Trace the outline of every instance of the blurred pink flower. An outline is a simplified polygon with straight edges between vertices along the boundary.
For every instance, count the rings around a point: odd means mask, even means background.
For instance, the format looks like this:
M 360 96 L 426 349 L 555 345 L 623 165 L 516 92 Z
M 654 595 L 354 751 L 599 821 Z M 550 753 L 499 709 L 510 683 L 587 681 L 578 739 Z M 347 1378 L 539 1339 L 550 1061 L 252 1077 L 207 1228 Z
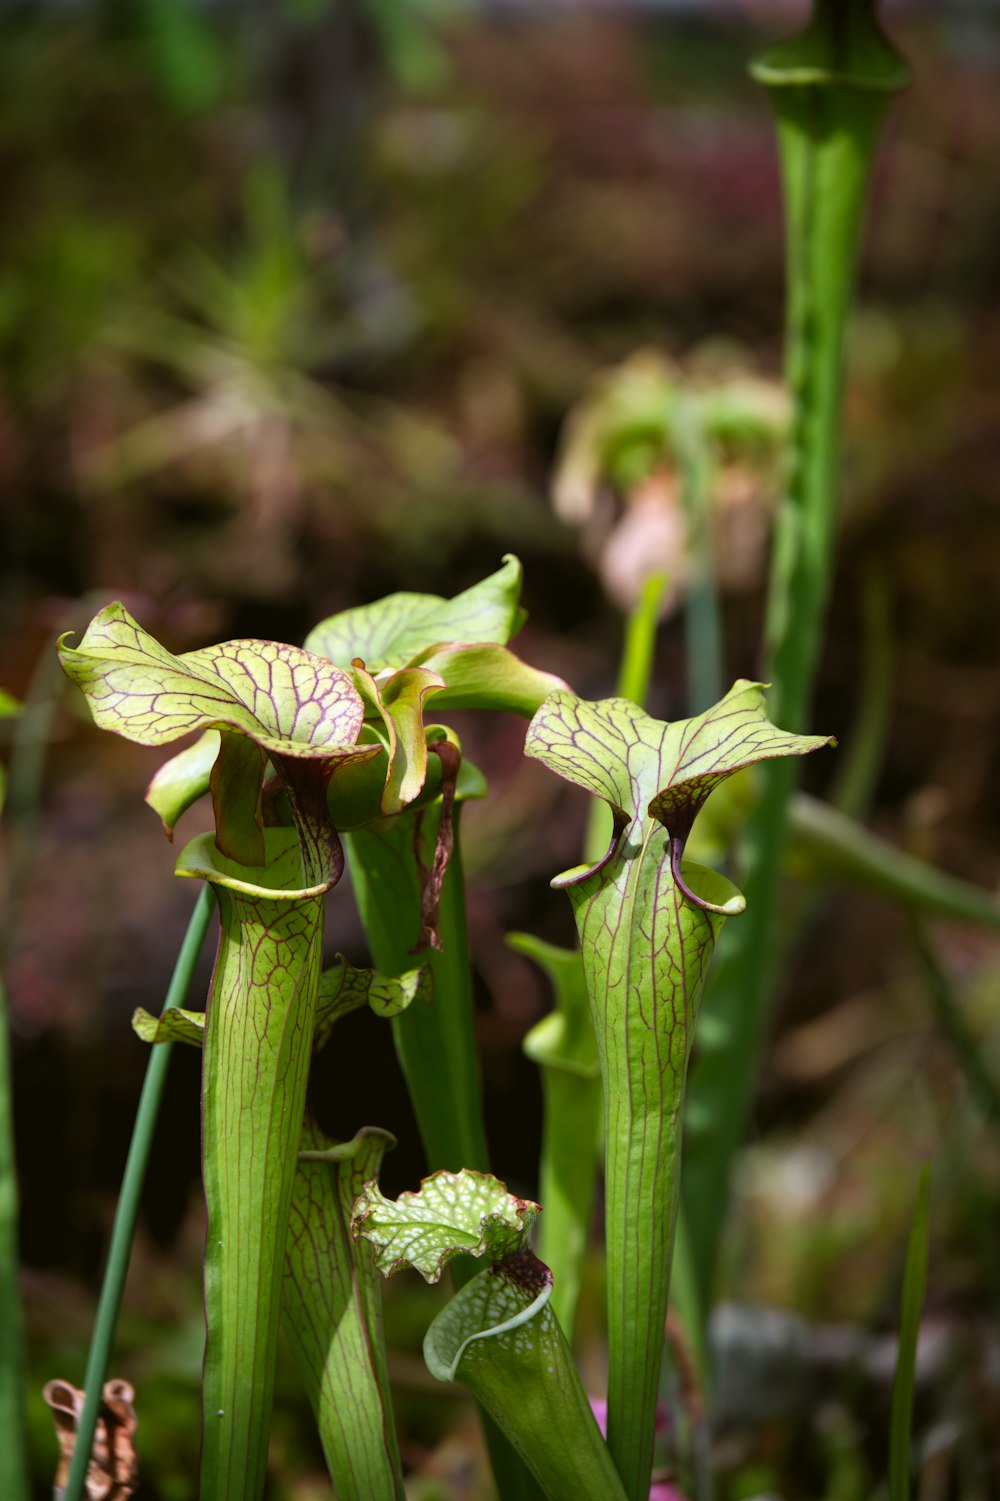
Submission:
M 660 1480 L 652 1483 L 649 1493 L 649 1501 L 688 1501 L 682 1492 L 670 1481 Z M 589 1401 L 602 1435 L 607 1438 L 607 1404 L 605 1400 L 590 1396 Z M 656 1433 L 669 1431 L 672 1421 L 669 1409 L 661 1402 L 657 1407 L 656 1422 Z

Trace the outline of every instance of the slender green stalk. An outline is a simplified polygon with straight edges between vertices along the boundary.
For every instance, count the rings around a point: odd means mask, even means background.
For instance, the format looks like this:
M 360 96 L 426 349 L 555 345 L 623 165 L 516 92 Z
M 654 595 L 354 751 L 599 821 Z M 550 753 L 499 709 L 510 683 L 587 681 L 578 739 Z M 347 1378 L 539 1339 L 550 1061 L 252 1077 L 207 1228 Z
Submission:
M 1000 931 L 1000 901 L 991 893 L 947 873 L 887 843 L 835 808 L 803 793 L 795 793 L 789 805 L 789 862 L 793 870 L 826 881 L 841 881 L 879 894 L 895 903 L 921 913 L 971 922 Z
M 854 280 L 858 241 L 878 129 L 889 97 L 904 82 L 904 69 L 876 26 L 874 0 L 816 0 L 813 22 L 805 32 L 756 63 L 753 74 L 770 89 L 776 111 L 787 217 L 787 372 L 793 403 L 787 494 L 777 522 L 766 626 L 767 677 L 774 683 L 769 708 L 774 720 L 797 732 L 807 721 L 832 571 L 844 333 Z M 729 1165 L 743 1135 L 774 988 L 779 886 L 788 801 L 798 775 L 793 762 L 781 762 L 764 769 L 763 792 L 745 831 L 741 879 L 752 918 L 728 929 L 703 1014 L 699 1061 L 691 1079 L 685 1188 L 694 1255 L 708 1301 L 727 1198 Z
M 616 690 L 616 694 L 644 707 L 648 694 L 654 666 L 656 632 L 659 616 L 659 609 L 667 583 L 666 576 L 661 572 L 652 572 L 643 582 L 638 598 L 626 621 L 625 634 Z
M 925 1295 L 929 1250 L 929 1213 L 930 1163 L 922 1169 L 914 1220 L 908 1244 L 901 1301 L 899 1342 L 893 1392 L 890 1426 L 889 1501 L 909 1501 L 911 1494 L 911 1444 L 912 1414 L 919 1329 Z
M 931 941 L 918 922 L 911 925 L 912 942 L 926 985 L 936 1022 L 949 1043 L 967 1079 L 970 1089 L 985 1117 L 996 1129 L 1000 1129 L 1000 1085 L 985 1060 L 981 1046 L 967 1024 L 952 986 L 940 963 Z
M 865 576 L 862 600 L 862 617 L 864 644 L 859 698 L 851 733 L 845 738 L 844 751 L 831 787 L 830 801 L 837 810 L 854 818 L 863 819 L 868 813 L 882 768 L 889 733 L 895 656 L 891 618 L 890 593 L 885 577 L 872 568 Z
M 666 575 L 658 571 L 646 576 L 635 603 L 626 620 L 624 638 L 615 694 L 645 708 L 654 667 L 656 634 L 659 618 L 659 609 L 667 584 Z M 612 817 L 609 807 L 600 799 L 594 799 L 589 809 L 583 859 L 589 864 L 595 864 L 604 856 L 612 835 Z
M 119 1196 L 85 1376 L 85 1399 L 63 1501 L 82 1501 L 85 1481 L 124 1287 L 140 1199 L 171 1052 L 170 1044 L 152 1050 L 147 1067 Z M 184 1004 L 215 904 L 212 890 L 206 886 L 199 895 L 182 944 L 166 996 L 164 1011 Z

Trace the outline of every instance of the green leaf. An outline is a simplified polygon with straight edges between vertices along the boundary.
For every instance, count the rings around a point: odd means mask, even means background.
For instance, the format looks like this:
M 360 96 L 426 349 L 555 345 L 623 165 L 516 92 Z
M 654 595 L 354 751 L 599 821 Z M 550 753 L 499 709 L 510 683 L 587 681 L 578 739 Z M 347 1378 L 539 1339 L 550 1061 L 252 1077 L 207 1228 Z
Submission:
M 844 882 L 879 894 L 896 903 L 931 915 L 978 923 L 1000 931 L 1000 902 L 994 894 L 942 871 L 879 838 L 859 822 L 830 805 L 799 792 L 790 800 L 788 867 L 798 876 Z
M 430 1283 L 438 1281 L 446 1264 L 461 1253 L 498 1260 L 522 1247 L 540 1206 L 509 1194 L 502 1183 L 490 1175 L 462 1168 L 458 1173 L 442 1170 L 423 1180 L 419 1192 L 404 1192 L 395 1202 L 384 1198 L 376 1182 L 369 1183 L 357 1201 L 351 1230 L 370 1241 L 375 1248 L 375 1264 L 386 1275 L 410 1265 Z
M 427 736 L 423 721 L 424 701 L 443 687 L 443 680 L 434 672 L 421 667 L 410 667 L 388 674 L 378 681 L 357 660 L 352 667 L 352 676 L 365 704 L 366 718 L 379 720 L 378 733 L 386 752 L 371 769 L 365 765 L 345 767 L 331 784 L 329 803 L 344 821 L 337 823 L 340 828 L 354 827 L 375 817 L 394 815 L 413 802 L 423 788 L 427 773 Z M 376 766 L 383 777 L 376 802 L 374 776 Z
M 121 604 L 110 605 L 93 619 L 78 649 L 58 642 L 60 661 L 68 676 L 83 690 L 96 724 L 142 744 L 161 745 L 193 732 L 216 728 L 224 732 L 210 782 L 221 850 L 251 866 L 261 862 L 260 778 L 266 753 L 270 757 L 290 804 L 311 886 L 334 883 L 344 863 L 326 804 L 326 782 L 340 763 L 377 756 L 378 746 L 357 744 L 364 720 L 364 702 L 349 676 L 324 659 L 297 648 L 267 641 L 237 640 L 174 657 L 134 621 Z M 238 732 L 259 749 L 250 749 L 225 732 Z
M 609 1343 L 609 1445 L 630 1498 L 643 1501 L 648 1493 L 655 1413 L 677 1201 L 681 1110 L 695 1017 L 711 954 L 724 917 L 742 911 L 743 898 L 722 876 L 681 859 L 696 814 L 714 787 L 747 764 L 774 756 L 805 753 L 827 743 L 822 737 L 789 736 L 767 722 L 761 686 L 740 681 L 716 706 L 690 720 L 660 723 L 623 698 L 588 704 L 563 691 L 551 695 L 530 724 L 524 752 L 610 804 L 616 826 L 611 848 L 596 865 L 567 871 L 552 883 L 567 888 L 578 926 L 604 1086 Z
M 625 1496 L 549 1300 L 553 1281 L 550 1271 L 526 1249 L 480 1272 L 454 1296 L 430 1326 L 424 1341 L 424 1356 L 429 1369 L 438 1379 L 462 1381 L 488 1411 L 535 1474 L 548 1501 L 623 1501 Z
M 589 703 L 564 690 L 552 694 L 530 724 L 524 751 L 567 779 L 607 801 L 623 829 L 648 815 L 665 826 L 672 840 L 683 846 L 697 813 L 715 787 L 737 771 L 762 760 L 791 755 L 801 755 L 834 742 L 832 737 L 791 735 L 769 723 L 762 685 L 740 679 L 720 702 L 694 718 L 666 723 L 657 721 L 625 698 Z M 596 872 L 576 870 L 556 879 L 566 886 Z
M 368 605 L 334 615 L 317 625 L 306 639 L 306 648 L 345 668 L 360 658 L 371 674 L 388 667 L 402 667 L 432 647 L 451 642 L 507 642 L 519 628 L 524 617 L 518 603 L 522 570 L 517 559 L 507 554 L 501 570 L 449 600 L 433 595 L 397 593 Z
M 78 648 L 67 646 L 65 635 L 57 646 L 64 671 L 85 693 L 96 724 L 145 745 L 163 745 L 190 733 L 212 728 L 237 730 L 247 735 L 268 752 L 283 756 L 336 758 L 353 754 L 363 719 L 363 702 L 349 676 L 325 659 L 295 647 L 267 641 L 235 640 L 174 657 L 136 623 L 118 602 L 101 611 L 90 624 Z
M 929 1217 L 930 1163 L 922 1169 L 914 1220 L 908 1244 L 901 1303 L 899 1344 L 893 1390 L 890 1430 L 889 1487 L 890 1501 L 909 1501 L 911 1494 L 911 1428 L 919 1330 L 925 1295 L 929 1254 Z
M 312 1404 L 338 1501 L 402 1501 L 405 1496 L 388 1379 L 382 1322 L 381 1293 L 369 1246 L 355 1243 L 349 1233 L 353 1204 L 366 1182 L 377 1176 L 385 1151 L 396 1144 L 392 1135 L 367 1126 L 348 1143 L 332 1143 L 307 1118 L 295 1178 L 286 1249 L 281 1318 Z
M 210 790 L 212 770 L 220 751 L 221 733 L 217 730 L 207 730 L 194 743 L 169 759 L 155 774 L 147 789 L 145 800 L 161 818 L 166 833 L 171 837 L 177 822 L 184 812 Z

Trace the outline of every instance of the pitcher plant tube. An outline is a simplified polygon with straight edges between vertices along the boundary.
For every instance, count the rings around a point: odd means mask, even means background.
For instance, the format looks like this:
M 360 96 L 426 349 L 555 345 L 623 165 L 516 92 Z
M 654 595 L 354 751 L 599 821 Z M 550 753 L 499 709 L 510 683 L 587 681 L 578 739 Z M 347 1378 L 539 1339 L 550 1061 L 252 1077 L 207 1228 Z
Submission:
M 437 1282 L 445 1265 L 463 1254 L 485 1260 L 486 1267 L 463 1285 L 430 1326 L 423 1345 L 426 1364 L 437 1380 L 461 1382 L 476 1396 L 525 1461 L 548 1501 L 623 1501 L 625 1495 L 576 1370 L 567 1343 L 551 1307 L 552 1273 L 532 1252 L 527 1241 L 540 1206 L 509 1194 L 503 1184 L 489 1175 L 463 1169 L 457 1173 L 441 1171 L 424 1180 L 419 1191 L 388 1201 L 374 1181 L 366 1185 L 355 1206 L 352 1231 L 375 1246 L 375 1264 L 387 1276 L 403 1267 L 413 1267 L 429 1282 Z
M 696 815 L 713 789 L 734 773 L 763 759 L 807 753 L 829 742 L 825 738 L 788 735 L 767 721 L 762 685 L 739 680 L 721 702 L 697 717 L 665 724 L 623 698 L 588 703 L 560 690 L 548 697 L 529 725 L 525 753 L 610 804 L 615 826 L 610 849 L 595 865 L 572 868 L 552 881 L 567 891 L 576 917 L 604 1088 L 608 1336 L 609 1340 L 608 1444 L 630 1501 L 644 1501 L 649 1492 L 655 1417 L 679 1183 L 681 1121 L 686 1077 L 697 1007 L 714 946 L 726 917 L 743 912 L 743 897 L 722 875 L 684 860 L 684 848 Z

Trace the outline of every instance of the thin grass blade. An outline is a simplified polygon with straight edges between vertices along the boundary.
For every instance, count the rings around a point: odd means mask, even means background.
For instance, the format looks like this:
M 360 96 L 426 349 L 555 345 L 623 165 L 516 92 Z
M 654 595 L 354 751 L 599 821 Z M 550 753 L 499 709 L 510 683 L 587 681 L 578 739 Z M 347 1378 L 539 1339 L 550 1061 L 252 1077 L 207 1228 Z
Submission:
M 930 1163 L 922 1169 L 915 1213 L 907 1250 L 901 1302 L 899 1343 L 893 1393 L 890 1428 L 889 1501 L 909 1501 L 911 1494 L 911 1473 L 912 1417 L 919 1329 L 925 1297 L 929 1252 L 929 1215 Z

